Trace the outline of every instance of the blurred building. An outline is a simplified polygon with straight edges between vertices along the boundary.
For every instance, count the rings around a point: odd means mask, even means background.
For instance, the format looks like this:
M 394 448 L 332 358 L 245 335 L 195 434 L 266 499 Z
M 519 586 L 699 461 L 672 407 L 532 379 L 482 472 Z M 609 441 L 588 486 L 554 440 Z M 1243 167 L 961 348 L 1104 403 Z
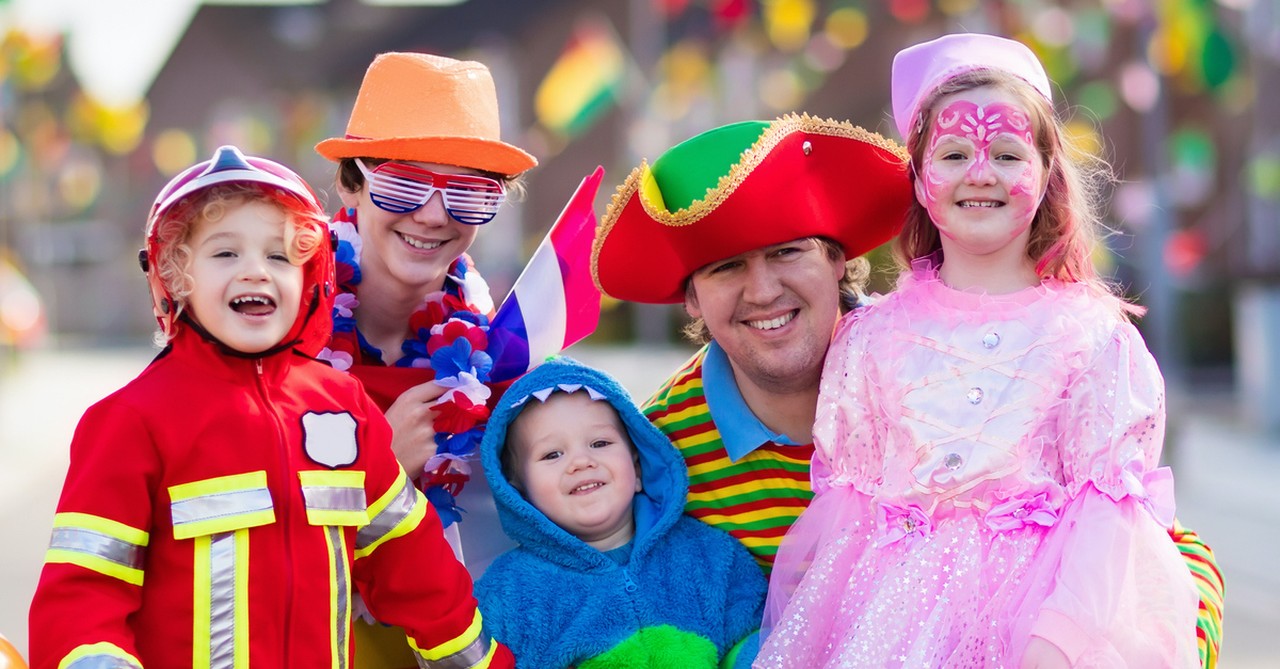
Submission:
M 1275 0 L 1043 0 L 520 0 L 466 0 L 445 6 L 395 6 L 387 0 L 295 0 L 276 4 L 208 1 L 196 8 L 140 101 L 110 105 L 94 99 L 72 66 L 68 36 L 39 33 L 2 18 L 24 0 L 0 0 L 0 214 L 0 241 L 20 255 L 47 304 L 49 326 L 61 336 L 135 340 L 149 331 L 150 315 L 134 257 L 147 206 L 169 175 L 225 142 L 284 161 L 332 196 L 332 167 L 311 149 L 318 140 L 340 133 L 366 65 L 382 50 L 421 50 L 484 61 L 495 73 L 507 139 L 531 151 L 542 163 L 526 177 L 527 194 L 490 224 L 472 252 L 500 296 L 579 181 L 599 163 L 608 171 L 596 208 L 602 215 L 613 189 L 642 158 L 653 160 L 668 146 L 717 124 L 796 111 L 842 119 L 894 137 L 887 109 L 891 55 L 907 44 L 954 30 L 993 32 L 1026 41 L 1046 62 L 1078 146 L 1110 159 L 1120 179 L 1108 206 L 1115 233 L 1098 257 L 1152 311 L 1141 327 L 1172 378 L 1230 368 L 1233 352 L 1231 295 L 1246 282 L 1268 286 L 1280 277 L 1280 122 L 1274 113 L 1280 51 L 1280 19 Z M 672 339 L 680 310 L 609 304 L 597 339 Z

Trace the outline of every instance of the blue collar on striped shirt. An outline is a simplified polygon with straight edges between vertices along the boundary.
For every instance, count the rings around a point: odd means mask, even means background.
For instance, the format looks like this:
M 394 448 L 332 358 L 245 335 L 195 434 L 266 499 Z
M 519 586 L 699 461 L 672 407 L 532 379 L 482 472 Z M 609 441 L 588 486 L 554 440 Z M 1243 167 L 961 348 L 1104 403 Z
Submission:
M 710 415 L 719 433 L 725 449 L 731 460 L 736 462 L 769 441 L 785 445 L 796 445 L 785 435 L 773 432 L 759 420 L 747 405 L 738 388 L 731 365 L 725 352 L 713 341 L 708 345 L 703 364 L 702 375 L 703 388 Z

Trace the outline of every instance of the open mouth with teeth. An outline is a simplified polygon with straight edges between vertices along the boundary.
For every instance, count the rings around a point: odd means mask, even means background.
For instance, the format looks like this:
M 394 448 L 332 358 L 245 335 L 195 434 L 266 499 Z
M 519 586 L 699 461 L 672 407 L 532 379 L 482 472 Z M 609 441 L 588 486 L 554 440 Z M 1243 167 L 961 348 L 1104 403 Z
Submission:
M 423 250 L 433 250 L 438 248 L 445 243 L 442 241 L 438 241 L 430 242 L 417 239 L 400 233 L 396 233 L 406 244 L 416 249 Z
M 962 208 L 996 208 L 1004 206 L 1004 203 L 996 201 L 974 201 L 966 200 L 958 203 L 958 206 Z
M 230 303 L 230 308 L 238 313 L 253 316 L 264 316 L 273 313 L 276 309 L 276 303 L 271 298 L 261 295 L 250 295 L 235 298 Z
M 597 490 L 605 486 L 605 482 L 595 481 L 591 481 L 575 487 L 569 491 L 569 495 L 575 495 L 588 494 Z
M 793 320 L 798 314 L 798 308 L 772 319 L 760 320 L 749 320 L 745 321 L 748 326 L 755 329 L 768 331 L 777 329 L 782 327 Z

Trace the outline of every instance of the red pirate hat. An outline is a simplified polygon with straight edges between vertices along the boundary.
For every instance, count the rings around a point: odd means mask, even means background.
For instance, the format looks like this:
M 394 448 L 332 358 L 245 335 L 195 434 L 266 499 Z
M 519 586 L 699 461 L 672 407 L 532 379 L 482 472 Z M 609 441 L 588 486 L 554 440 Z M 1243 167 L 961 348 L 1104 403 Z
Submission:
M 642 162 L 618 189 L 598 229 L 592 255 L 592 273 L 600 291 L 615 298 L 646 303 L 678 303 L 684 300 L 684 282 L 694 271 L 710 263 L 755 249 L 811 236 L 827 237 L 841 244 L 848 259 L 862 255 L 889 240 L 900 230 L 912 196 L 905 151 L 893 141 L 848 123 L 793 114 L 768 122 L 754 121 L 733 124 L 702 133 L 666 151 L 651 167 Z

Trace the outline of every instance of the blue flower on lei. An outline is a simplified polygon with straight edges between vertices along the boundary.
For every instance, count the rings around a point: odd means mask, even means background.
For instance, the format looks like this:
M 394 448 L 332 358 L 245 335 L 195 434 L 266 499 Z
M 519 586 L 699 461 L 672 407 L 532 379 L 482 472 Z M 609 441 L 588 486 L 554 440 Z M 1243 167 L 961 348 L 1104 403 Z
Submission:
M 444 377 L 454 377 L 463 372 L 469 372 L 482 382 L 488 382 L 493 364 L 492 358 L 485 351 L 473 350 L 470 340 L 460 337 L 450 344 L 437 349 L 430 357 L 431 367 L 435 370 L 437 378 Z M 422 348 L 425 355 L 425 343 Z

